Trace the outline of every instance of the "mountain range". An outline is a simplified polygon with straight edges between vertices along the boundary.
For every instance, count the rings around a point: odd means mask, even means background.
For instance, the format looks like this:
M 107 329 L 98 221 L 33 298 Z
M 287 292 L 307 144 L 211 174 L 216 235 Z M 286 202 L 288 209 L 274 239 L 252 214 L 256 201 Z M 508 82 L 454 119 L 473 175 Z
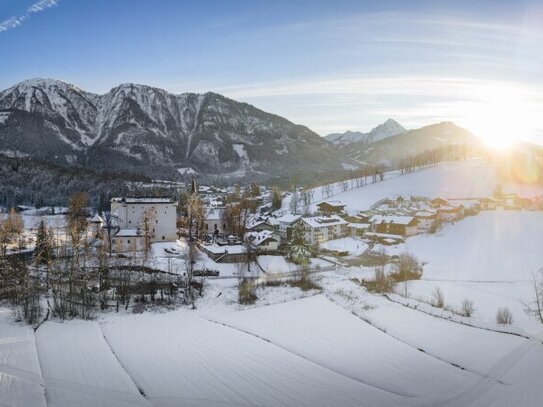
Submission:
M 261 179 L 285 176 L 294 173 L 306 173 L 341 170 L 341 160 L 336 149 L 320 136 L 304 126 L 295 124 L 281 117 L 260 110 L 248 104 L 235 101 L 215 93 L 196 94 L 192 93 L 174 94 L 145 85 L 123 84 L 102 95 L 87 92 L 62 81 L 46 79 L 34 79 L 22 82 L 0 93 L 0 153 L 6 155 L 37 158 L 63 165 L 70 165 L 97 170 L 120 170 L 148 175 L 159 178 L 173 178 L 181 174 L 219 175 L 223 177 Z
M 369 144 L 393 136 L 400 134 L 406 131 L 406 129 L 393 119 L 388 119 L 383 123 L 374 128 L 370 132 L 366 133 L 355 131 L 347 131 L 343 133 L 334 133 L 326 135 L 325 139 L 333 144 L 340 146 L 348 145 L 354 143 L 362 143 Z
M 48 162 L 62 167 L 100 171 L 140 174 L 157 179 L 177 179 L 197 174 L 202 178 L 231 181 L 256 180 L 265 181 L 295 178 L 303 182 L 367 164 L 393 164 L 406 156 L 447 144 L 471 143 L 473 135 L 449 122 L 408 131 L 391 118 L 367 133 L 349 132 L 320 136 L 303 125 L 295 124 L 286 119 L 215 93 L 197 94 L 193 93 L 173 94 L 164 90 L 144 85 L 122 84 L 101 95 L 85 91 L 65 82 L 52 79 L 31 79 L 0 92 L 0 154 L 9 157 L 22 157 Z

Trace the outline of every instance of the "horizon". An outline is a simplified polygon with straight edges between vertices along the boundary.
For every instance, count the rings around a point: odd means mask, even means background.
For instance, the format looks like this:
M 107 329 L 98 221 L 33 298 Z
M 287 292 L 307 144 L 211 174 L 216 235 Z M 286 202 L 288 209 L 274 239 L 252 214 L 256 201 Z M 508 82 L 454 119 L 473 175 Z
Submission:
M 306 2 L 273 4 L 234 2 L 228 4 L 161 1 L 153 8 L 139 2 L 74 2 L 67 0 L 16 1 L 9 0 L 0 8 L 0 37 L 8 40 L 0 43 L 0 52 L 6 56 L 0 80 L 0 88 L 5 89 L 29 78 L 40 77 L 60 79 L 87 91 L 101 94 L 122 83 L 139 83 L 175 93 L 212 91 L 306 126 L 322 136 L 349 130 L 367 132 L 390 117 L 410 129 L 450 120 L 479 137 L 492 141 L 495 132 L 509 132 L 514 140 L 543 144 L 543 124 L 537 118 L 543 111 L 543 58 L 538 50 L 543 31 L 538 23 L 543 7 L 537 2 L 526 1 L 512 5 L 507 2 L 459 2 L 453 5 L 440 1 L 423 1 L 407 4 L 396 1 L 363 3 L 344 0 L 336 8 L 324 2 Z M 490 123 L 502 119 L 510 113 L 507 123 Z

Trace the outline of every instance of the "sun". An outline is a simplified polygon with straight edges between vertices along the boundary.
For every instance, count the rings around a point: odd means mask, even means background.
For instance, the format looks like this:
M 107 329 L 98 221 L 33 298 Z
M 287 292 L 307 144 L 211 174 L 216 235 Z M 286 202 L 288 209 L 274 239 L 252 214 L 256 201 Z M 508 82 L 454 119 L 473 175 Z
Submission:
M 499 150 L 505 150 L 521 140 L 529 137 L 535 132 L 537 115 L 532 105 L 522 92 L 509 86 L 494 86 L 479 90 L 469 108 L 466 127 L 482 140 L 488 147 Z

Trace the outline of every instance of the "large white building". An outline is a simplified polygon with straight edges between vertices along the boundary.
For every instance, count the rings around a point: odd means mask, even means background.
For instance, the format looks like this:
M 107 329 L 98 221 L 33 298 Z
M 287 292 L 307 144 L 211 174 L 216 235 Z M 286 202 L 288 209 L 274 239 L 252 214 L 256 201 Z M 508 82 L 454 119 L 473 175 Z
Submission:
M 304 233 L 304 240 L 311 245 L 315 245 L 325 241 L 340 238 L 346 235 L 348 222 L 338 216 L 333 215 L 331 216 L 322 216 L 303 218 L 294 223 L 302 222 Z
M 152 197 L 135 198 L 129 197 L 122 198 L 113 198 L 111 201 L 111 213 L 114 224 L 119 229 L 114 238 L 114 242 L 115 250 L 119 252 L 143 249 L 143 233 L 141 224 L 145 214 L 148 214 L 152 223 L 151 242 L 168 241 L 175 241 L 177 238 L 177 229 L 176 225 L 177 211 L 177 204 L 172 198 Z

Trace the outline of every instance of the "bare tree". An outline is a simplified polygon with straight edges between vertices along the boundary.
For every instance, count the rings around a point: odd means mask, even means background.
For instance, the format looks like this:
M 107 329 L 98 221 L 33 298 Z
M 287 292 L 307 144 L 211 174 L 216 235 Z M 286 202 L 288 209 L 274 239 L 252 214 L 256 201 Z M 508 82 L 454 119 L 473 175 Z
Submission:
M 532 301 L 524 304 L 525 309 L 526 313 L 535 317 L 543 324 L 543 269 L 538 271 L 538 273 L 532 275 Z
M 443 292 L 440 287 L 436 287 L 433 292 L 432 295 L 432 305 L 438 308 L 443 308 L 444 306 L 444 296 Z
M 461 305 L 459 313 L 464 316 L 466 317 L 470 317 L 473 315 L 474 311 L 474 306 L 473 301 L 469 300 L 470 299 L 464 299 Z
M 140 226 L 141 232 L 143 236 L 143 260 L 145 264 L 148 260 L 152 242 L 155 236 L 156 212 L 156 208 L 152 207 L 145 210 L 142 215 L 140 222 Z
M 193 277 L 194 269 L 197 263 L 201 257 L 201 254 L 198 249 L 194 242 L 189 242 L 188 246 L 182 255 L 185 266 L 186 279 L 185 280 L 186 287 L 185 288 L 185 301 L 187 304 L 191 304 L 194 309 L 195 307 L 194 302 L 193 281 Z

